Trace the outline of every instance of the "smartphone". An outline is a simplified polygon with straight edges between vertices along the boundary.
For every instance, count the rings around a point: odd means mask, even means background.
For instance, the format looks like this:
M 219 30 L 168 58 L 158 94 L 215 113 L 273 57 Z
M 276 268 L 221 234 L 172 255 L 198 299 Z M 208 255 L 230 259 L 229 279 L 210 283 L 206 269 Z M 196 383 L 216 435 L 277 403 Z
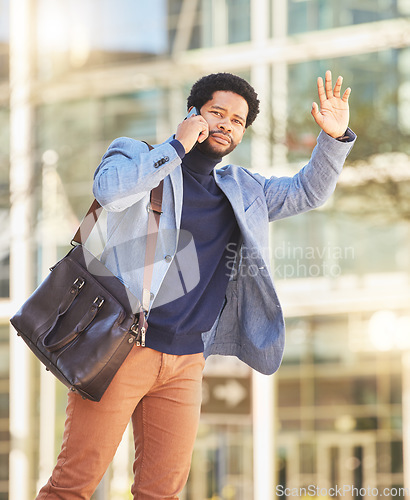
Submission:
M 186 117 L 185 119 L 191 118 L 190 117 L 195 115 L 199 115 L 199 113 L 196 107 L 193 107 L 189 112 Z

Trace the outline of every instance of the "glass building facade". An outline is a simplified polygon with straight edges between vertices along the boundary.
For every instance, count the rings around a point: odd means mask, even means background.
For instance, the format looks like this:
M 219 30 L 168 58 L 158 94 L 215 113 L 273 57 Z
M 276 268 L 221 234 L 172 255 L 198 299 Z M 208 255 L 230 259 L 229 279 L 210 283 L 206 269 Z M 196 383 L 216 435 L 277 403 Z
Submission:
M 311 102 L 316 99 L 316 78 L 329 69 L 344 76 L 345 86 L 351 86 L 351 126 L 359 136 L 333 198 L 319 210 L 271 225 L 271 262 L 287 322 L 287 343 L 282 367 L 272 378 L 272 438 L 275 460 L 271 465 L 272 495 L 285 496 L 285 488 L 352 486 L 357 490 L 343 495 L 349 498 L 371 498 L 366 488 L 390 489 L 386 497 L 404 497 L 402 488 L 410 488 L 410 477 L 402 459 L 409 447 L 410 414 L 404 403 L 408 394 L 410 331 L 410 33 L 410 0 L 237 0 L 60 0 L 18 0 L 21 15 L 31 21 L 25 48 L 28 92 L 24 105 L 30 138 L 21 133 L 30 181 L 25 193 L 33 208 L 26 230 L 26 248 L 32 267 L 27 278 L 32 289 L 56 259 L 64 255 L 78 222 L 91 202 L 92 175 L 109 143 L 118 136 L 129 136 L 157 144 L 173 134 L 186 112 L 186 96 L 191 86 L 201 75 L 224 70 L 248 78 L 261 96 L 261 114 L 228 160 L 266 175 L 292 175 L 308 160 L 319 130 L 310 115 Z M 203 412 L 189 480 L 181 498 L 185 500 L 259 500 L 256 492 L 255 426 L 259 424 L 255 403 L 257 380 L 240 362 L 210 358 L 205 374 Z M 19 444 L 14 419 L 22 399 L 14 378 L 19 361 L 7 321 L 14 311 L 21 281 L 11 265 L 16 227 L 11 225 L 19 183 L 12 180 L 20 164 L 15 138 L 20 134 L 13 124 L 21 110 L 16 94 L 19 85 L 15 46 L 21 37 L 13 20 L 14 0 L 0 0 L 0 500 L 12 497 Z M 30 427 L 24 453 L 26 459 L 24 500 L 34 497 L 34 491 L 47 476 L 60 446 L 65 404 L 65 388 L 48 380 L 36 360 L 27 357 L 30 400 L 24 407 Z M 128 433 L 94 499 L 127 499 L 132 449 Z M 225 398 L 226 390 L 238 399 Z

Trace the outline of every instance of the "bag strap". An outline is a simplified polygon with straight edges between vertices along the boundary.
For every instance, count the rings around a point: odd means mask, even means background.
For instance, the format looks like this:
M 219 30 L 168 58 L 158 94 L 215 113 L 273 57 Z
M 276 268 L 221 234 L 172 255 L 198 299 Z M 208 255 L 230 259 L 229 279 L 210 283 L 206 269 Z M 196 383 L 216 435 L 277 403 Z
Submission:
M 79 226 L 74 236 L 71 241 L 71 244 L 76 243 L 82 245 L 86 242 L 92 231 L 103 209 L 103 208 L 95 198 L 90 207 L 82 221 Z
M 146 330 L 148 326 L 146 320 L 146 316 L 149 309 L 150 299 L 150 291 L 153 273 L 156 246 L 160 220 L 160 216 L 162 212 L 163 179 L 158 186 L 151 191 L 150 196 L 150 205 L 148 209 L 148 221 L 147 238 L 145 256 L 143 284 L 142 309 L 140 313 L 139 322 L 139 329 L 143 328 Z M 71 242 L 83 245 L 86 241 L 94 228 L 103 208 L 95 198 L 76 232 Z M 146 143 L 150 151 L 154 149 L 150 144 Z
M 91 205 L 71 241 L 71 244 L 76 243 L 82 245 L 86 242 L 97 222 L 100 215 L 103 210 L 103 208 L 95 198 Z M 162 204 L 163 182 L 162 180 L 159 185 L 150 192 L 150 205 L 154 214 L 158 214 L 158 221 L 157 226 L 159 226 L 159 216 L 162 212 Z M 143 141 L 148 147 L 150 151 L 154 149 L 151 145 Z

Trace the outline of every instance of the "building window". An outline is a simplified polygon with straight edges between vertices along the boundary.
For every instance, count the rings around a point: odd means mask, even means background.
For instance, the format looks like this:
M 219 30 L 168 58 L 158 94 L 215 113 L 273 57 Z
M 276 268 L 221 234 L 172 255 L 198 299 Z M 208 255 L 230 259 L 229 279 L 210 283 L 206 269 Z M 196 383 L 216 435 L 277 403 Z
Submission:
M 292 34 L 304 32 L 336 28 L 345 26 L 384 20 L 393 18 L 397 16 L 397 0 L 363 0 L 359 2 L 352 0 L 348 0 L 342 4 L 335 0 L 288 0 L 289 22 L 289 33 Z

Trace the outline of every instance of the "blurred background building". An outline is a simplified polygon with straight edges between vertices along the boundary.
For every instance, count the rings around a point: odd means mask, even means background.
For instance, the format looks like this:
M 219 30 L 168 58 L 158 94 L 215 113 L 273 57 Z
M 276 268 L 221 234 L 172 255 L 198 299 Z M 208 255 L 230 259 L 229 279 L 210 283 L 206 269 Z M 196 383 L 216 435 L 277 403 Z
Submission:
M 353 486 L 359 489 L 345 498 L 371 498 L 362 488 L 396 488 L 390 496 L 404 498 L 400 488 L 410 488 L 409 436 L 410 422 L 410 133 L 410 0 L 65 0 L 0 0 L 0 499 L 23 500 L 34 498 L 37 487 L 48 478 L 61 442 L 66 389 L 41 368 L 21 340 L 9 328 L 9 318 L 56 260 L 65 254 L 76 226 L 90 204 L 93 173 L 110 141 L 122 135 L 158 143 L 169 137 L 184 116 L 186 94 L 197 77 L 215 71 L 234 72 L 250 80 L 260 94 L 262 112 L 240 146 L 228 160 L 267 175 L 292 175 L 308 160 L 319 130 L 310 115 L 311 102 L 316 99 L 316 78 L 329 69 L 351 87 L 351 126 L 359 136 L 334 196 L 322 209 L 271 225 L 272 265 L 287 321 L 287 344 L 283 364 L 276 376 L 268 378 L 251 374 L 245 366 L 232 359 L 210 358 L 205 372 L 203 412 L 190 477 L 182 499 L 260 500 L 283 496 L 284 488 Z M 133 448 L 127 433 L 111 467 L 95 495 L 95 499 L 128 499 Z

